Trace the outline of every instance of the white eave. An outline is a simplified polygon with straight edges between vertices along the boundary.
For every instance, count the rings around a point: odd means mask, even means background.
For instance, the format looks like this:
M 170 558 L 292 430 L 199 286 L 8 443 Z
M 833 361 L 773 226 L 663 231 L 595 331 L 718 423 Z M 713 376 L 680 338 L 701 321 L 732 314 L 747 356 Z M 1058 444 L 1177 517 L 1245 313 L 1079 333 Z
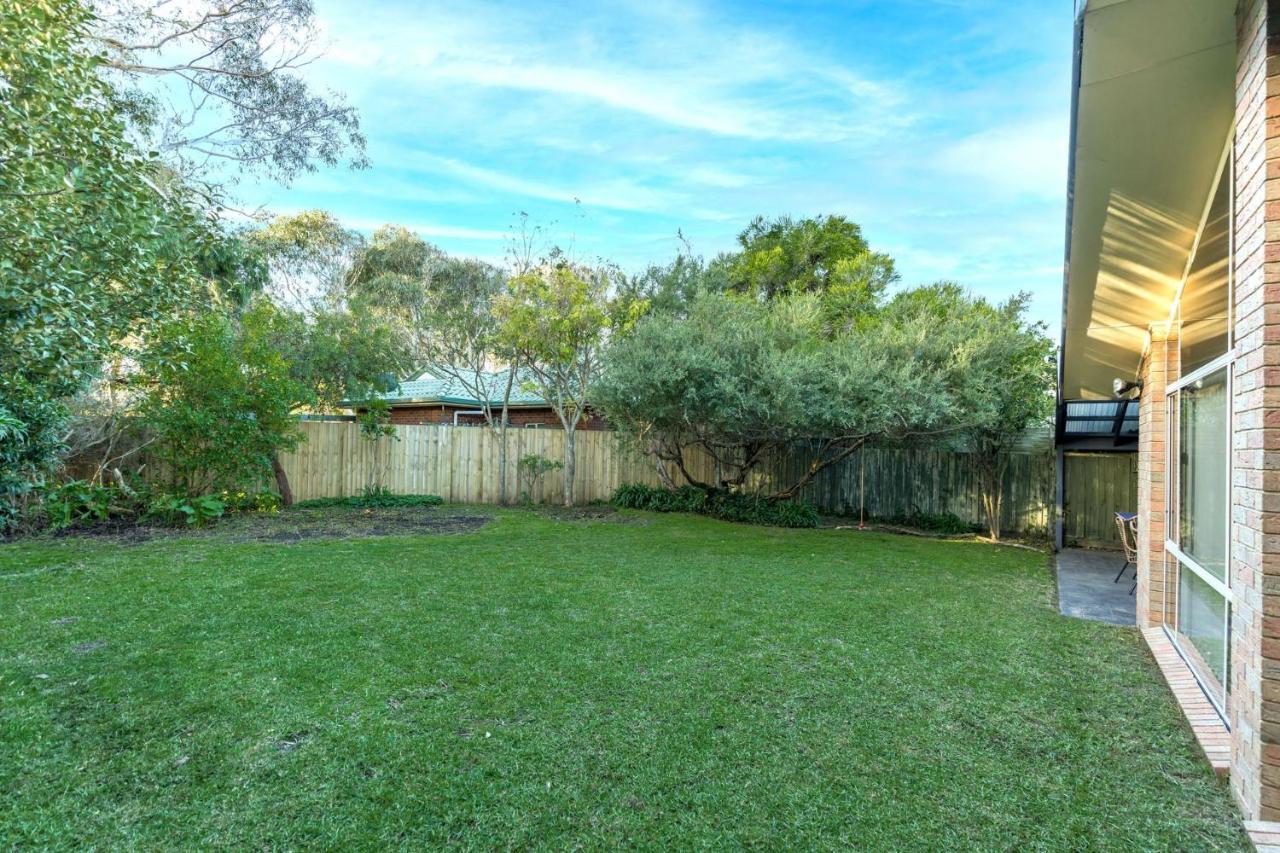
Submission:
M 1073 118 L 1060 394 L 1063 399 L 1109 397 L 1114 377 L 1132 378 L 1136 373 L 1151 323 L 1167 320 L 1210 196 L 1235 111 L 1236 0 L 1088 0 L 1077 21 L 1077 83 Z

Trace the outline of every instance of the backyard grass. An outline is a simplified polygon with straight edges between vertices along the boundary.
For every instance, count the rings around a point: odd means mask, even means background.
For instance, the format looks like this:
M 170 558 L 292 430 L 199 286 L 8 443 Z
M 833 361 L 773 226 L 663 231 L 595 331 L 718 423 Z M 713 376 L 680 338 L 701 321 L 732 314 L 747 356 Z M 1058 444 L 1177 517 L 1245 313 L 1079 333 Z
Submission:
M 412 536 L 351 515 L 357 538 L 291 538 L 254 527 L 141 542 L 86 538 L 0 544 L 0 847 L 196 847 L 720 847 L 910 849 L 1248 849 L 1229 793 L 1204 762 L 1136 632 L 1058 616 L 1045 555 L 1023 550 L 855 531 L 759 529 L 692 517 L 632 513 L 592 518 L 511 510 L 482 523 L 426 525 Z M 411 510 L 425 519 L 478 512 L 447 507 Z M 330 534 L 343 531 L 348 519 L 338 511 L 326 517 Z M 271 523 L 289 532 L 290 513 Z

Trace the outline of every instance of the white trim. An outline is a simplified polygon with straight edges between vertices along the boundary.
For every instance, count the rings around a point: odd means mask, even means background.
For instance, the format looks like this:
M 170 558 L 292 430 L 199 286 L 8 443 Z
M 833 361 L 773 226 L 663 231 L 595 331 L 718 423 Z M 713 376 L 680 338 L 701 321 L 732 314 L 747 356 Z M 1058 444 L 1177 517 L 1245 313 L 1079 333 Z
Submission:
M 1210 362 L 1183 376 L 1167 387 L 1166 394 L 1171 396 L 1175 393 L 1217 371 L 1229 367 L 1235 359 L 1236 355 L 1233 350 L 1229 350 Z M 1230 379 L 1231 371 L 1227 370 L 1228 379 Z M 1230 397 L 1230 388 L 1228 388 L 1228 397 Z
M 1171 540 L 1165 539 L 1165 550 L 1172 555 L 1181 563 L 1209 585 L 1229 603 L 1233 601 L 1232 590 L 1225 581 L 1217 578 L 1188 555 L 1181 551 L 1178 545 Z

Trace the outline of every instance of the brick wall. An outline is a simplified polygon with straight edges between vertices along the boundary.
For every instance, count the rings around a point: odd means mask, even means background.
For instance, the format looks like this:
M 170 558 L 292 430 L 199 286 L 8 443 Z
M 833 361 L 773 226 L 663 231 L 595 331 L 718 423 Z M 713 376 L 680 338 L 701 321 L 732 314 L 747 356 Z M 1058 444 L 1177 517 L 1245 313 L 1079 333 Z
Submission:
M 468 407 L 464 407 L 436 404 L 432 405 L 413 405 L 392 407 L 390 414 L 391 423 L 401 425 L 413 425 L 430 424 L 453 425 L 456 412 L 475 411 Z M 561 425 L 558 416 L 549 407 L 543 408 L 531 407 L 512 409 L 509 413 L 509 422 L 515 428 L 526 428 L 530 425 L 543 425 L 547 428 L 560 429 Z M 604 420 L 589 412 L 578 425 L 581 430 L 606 430 Z M 473 426 L 485 423 L 482 415 L 464 415 L 458 417 L 458 424 Z
M 1143 383 L 1139 404 L 1138 491 L 1138 561 L 1136 599 L 1137 619 L 1140 627 L 1152 627 L 1163 623 L 1166 571 L 1165 567 L 1166 451 L 1166 387 L 1177 378 L 1178 343 L 1167 322 L 1151 325 L 1151 342 L 1141 364 L 1139 375 Z
M 1230 717 L 1232 728 L 1231 785 L 1247 819 L 1280 820 L 1280 538 L 1276 524 L 1280 517 L 1280 426 L 1276 411 L 1280 398 L 1280 280 L 1280 124 L 1280 80 L 1275 33 L 1279 17 L 1274 0 L 1242 0 L 1238 10 L 1238 58 L 1236 86 L 1234 307 L 1237 360 L 1234 368 L 1231 585 L 1233 594 Z

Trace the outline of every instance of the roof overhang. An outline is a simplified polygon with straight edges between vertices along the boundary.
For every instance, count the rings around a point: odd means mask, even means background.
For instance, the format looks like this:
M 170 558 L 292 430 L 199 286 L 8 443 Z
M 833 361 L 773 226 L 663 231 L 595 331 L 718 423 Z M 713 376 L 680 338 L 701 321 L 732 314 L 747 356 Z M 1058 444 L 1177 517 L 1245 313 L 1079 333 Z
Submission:
M 1232 128 L 1235 106 L 1236 0 L 1089 0 L 1077 17 L 1075 78 L 1068 200 L 1067 254 L 1059 399 L 1108 397 L 1115 377 L 1130 379 L 1136 374 L 1152 323 L 1168 320 L 1214 186 L 1223 149 Z

